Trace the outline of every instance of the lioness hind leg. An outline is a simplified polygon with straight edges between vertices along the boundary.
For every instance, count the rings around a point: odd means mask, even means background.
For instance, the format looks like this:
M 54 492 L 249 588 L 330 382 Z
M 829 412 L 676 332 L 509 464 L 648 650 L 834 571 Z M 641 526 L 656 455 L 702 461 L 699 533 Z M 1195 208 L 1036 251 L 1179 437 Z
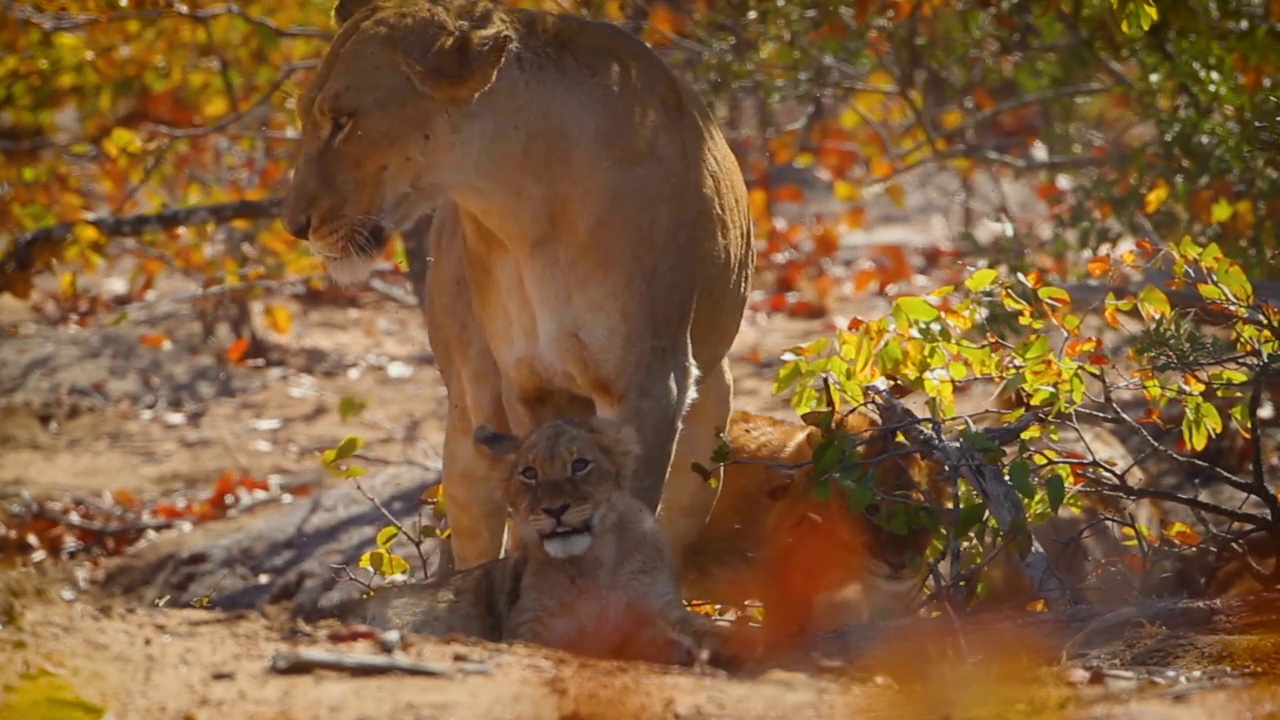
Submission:
M 727 358 L 702 378 L 697 389 L 697 397 L 686 414 L 676 443 L 674 456 L 664 490 L 659 518 L 667 541 L 671 559 L 678 577 L 680 562 L 688 545 L 692 543 L 704 526 L 717 497 L 721 472 L 717 471 L 713 478 L 716 482 L 714 486 L 690 468 L 694 462 L 712 468 L 712 456 L 719 442 L 719 433 L 726 429 L 731 411 L 732 379 Z

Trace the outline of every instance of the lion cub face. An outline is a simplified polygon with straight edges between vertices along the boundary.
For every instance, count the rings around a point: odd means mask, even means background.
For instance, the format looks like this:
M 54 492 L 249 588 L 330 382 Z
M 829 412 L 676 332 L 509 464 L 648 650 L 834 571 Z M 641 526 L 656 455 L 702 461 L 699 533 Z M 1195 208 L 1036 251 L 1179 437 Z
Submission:
M 605 419 L 553 421 L 537 428 L 521 439 L 481 427 L 476 432 L 476 442 L 509 464 L 507 494 L 515 527 L 526 547 L 535 552 L 539 549 L 555 560 L 581 556 L 589 551 L 599 536 L 609 531 L 617 519 L 616 499 L 627 495 L 626 485 L 639 450 L 634 436 Z

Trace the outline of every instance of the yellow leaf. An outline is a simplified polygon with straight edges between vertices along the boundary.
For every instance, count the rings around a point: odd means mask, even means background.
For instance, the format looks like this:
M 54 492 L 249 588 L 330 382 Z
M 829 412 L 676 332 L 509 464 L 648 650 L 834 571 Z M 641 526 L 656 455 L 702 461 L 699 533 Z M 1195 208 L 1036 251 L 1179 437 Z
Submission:
M 896 182 L 891 182 L 885 188 L 885 192 L 896 208 L 900 208 L 904 207 L 905 201 L 905 191 L 901 184 Z
M 86 222 L 75 223 L 72 231 L 73 237 L 76 243 L 83 246 L 87 246 L 97 244 L 102 241 L 102 232 L 95 226 Z
M 607 0 L 602 9 L 602 17 L 611 22 L 622 22 L 626 18 L 620 0 Z
M 803 151 L 798 153 L 793 160 L 793 165 L 798 168 L 807 168 L 813 166 L 816 162 L 816 157 L 813 152 Z
M 68 299 L 73 298 L 77 295 L 77 284 L 75 272 L 68 271 L 61 274 L 59 280 L 60 290 L 63 297 Z
M 1225 198 L 1221 198 L 1214 203 L 1211 209 L 1211 222 L 1215 224 L 1220 224 L 1230 220 L 1236 210 L 1235 206 Z
M 841 179 L 836 179 L 833 184 L 834 197 L 838 200 L 844 202 L 856 202 L 860 200 L 862 196 L 861 188 L 857 184 Z
M 853 109 L 844 109 L 839 116 L 839 123 L 842 128 L 851 130 L 857 128 L 862 125 L 864 121 L 862 115 Z
M 1147 193 L 1144 199 L 1144 211 L 1147 215 L 1152 214 L 1162 206 L 1169 196 L 1170 189 L 1167 183 L 1162 179 L 1157 181 L 1156 185 Z
M 1246 233 L 1252 231 L 1256 221 L 1256 219 L 1253 202 L 1248 199 L 1244 199 L 1236 203 L 1234 210 L 1237 221 L 1240 225 L 1240 230 Z
M 1174 522 L 1165 527 L 1165 535 L 1180 544 L 1190 546 L 1199 545 L 1202 539 L 1198 532 L 1183 522 Z
M 231 107 L 230 102 L 226 94 L 222 92 L 210 92 L 204 98 L 201 104 L 201 112 L 206 121 L 213 121 L 227 114 L 231 111 Z
M 958 109 L 951 109 L 942 113 L 939 118 L 939 124 L 945 130 L 951 130 L 963 123 L 964 117 L 963 113 Z
M 265 306 L 265 318 L 268 325 L 273 331 L 281 335 L 288 334 L 291 328 L 292 322 L 291 314 L 288 308 L 282 305 L 273 304 Z

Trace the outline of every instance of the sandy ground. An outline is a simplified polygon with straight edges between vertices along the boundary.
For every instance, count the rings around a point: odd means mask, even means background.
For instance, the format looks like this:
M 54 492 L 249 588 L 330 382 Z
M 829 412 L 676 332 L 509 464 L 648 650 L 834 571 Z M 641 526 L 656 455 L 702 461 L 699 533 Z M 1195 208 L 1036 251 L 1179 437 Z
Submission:
M 408 658 L 432 661 L 459 670 L 467 663 L 483 663 L 486 673 L 448 677 L 356 676 L 334 671 L 280 676 L 267 668 L 274 652 L 302 648 L 375 655 L 380 652 L 371 640 L 334 644 L 331 625 L 305 626 L 275 608 L 266 615 L 165 607 L 104 597 L 88 582 L 117 559 L 89 566 L 74 562 L 0 571 L 0 720 L 47 718 L 175 719 L 540 718 L 625 720 L 629 718 L 1209 718 L 1280 717 L 1280 691 L 1265 682 L 1178 687 L 1104 682 L 1079 689 L 1063 681 L 1055 652 L 1026 637 L 990 635 L 969 638 L 962 658 L 917 638 L 871 652 L 870 671 L 781 671 L 731 679 L 722 673 L 587 661 L 540 649 L 415 640 L 403 651 Z M 316 473 L 318 451 L 353 433 L 364 437 L 371 467 L 405 462 L 436 463 L 442 439 L 444 396 L 418 312 L 368 291 L 347 307 L 286 302 L 295 323 L 289 335 L 271 338 L 284 349 L 285 366 L 234 370 L 228 379 L 218 375 L 220 345 L 200 346 L 189 313 L 135 327 L 72 331 L 35 323 L 29 307 L 0 297 L 0 491 L 99 493 L 123 489 L 142 496 L 209 487 L 225 470 L 261 477 Z M 770 393 L 777 356 L 788 347 L 828 332 L 852 315 L 877 316 L 888 306 L 885 299 L 868 295 L 839 301 L 831 319 L 748 318 L 732 354 L 737 408 L 786 416 L 788 404 Z M 356 418 L 340 418 L 337 401 L 346 396 L 367 400 L 369 408 Z M 248 517 L 197 527 L 190 535 L 231 531 Z M 138 334 L 160 332 L 172 339 L 166 349 L 141 345 Z M 179 545 L 167 530 L 151 549 Z M 877 677 L 875 656 L 894 672 Z

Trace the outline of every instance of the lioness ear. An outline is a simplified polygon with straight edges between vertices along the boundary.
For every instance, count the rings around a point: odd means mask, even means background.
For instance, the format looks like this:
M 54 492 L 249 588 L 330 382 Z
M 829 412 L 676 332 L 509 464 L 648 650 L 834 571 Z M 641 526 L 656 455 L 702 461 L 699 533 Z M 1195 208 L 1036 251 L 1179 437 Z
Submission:
M 505 31 L 474 30 L 464 23 L 459 23 L 457 31 L 451 36 L 446 37 L 432 48 L 421 43 L 421 35 L 410 33 L 401 39 L 401 56 L 403 66 L 420 90 L 435 95 L 442 95 L 450 98 L 471 99 L 489 87 L 503 62 L 513 38 Z
M 375 4 L 378 0 L 337 0 L 332 9 L 332 18 L 335 26 L 340 28 L 353 16 L 362 10 Z
M 498 432 L 482 425 L 475 430 L 474 439 L 476 444 L 486 449 L 498 459 L 503 459 L 515 453 L 519 445 L 519 438 L 510 434 Z

